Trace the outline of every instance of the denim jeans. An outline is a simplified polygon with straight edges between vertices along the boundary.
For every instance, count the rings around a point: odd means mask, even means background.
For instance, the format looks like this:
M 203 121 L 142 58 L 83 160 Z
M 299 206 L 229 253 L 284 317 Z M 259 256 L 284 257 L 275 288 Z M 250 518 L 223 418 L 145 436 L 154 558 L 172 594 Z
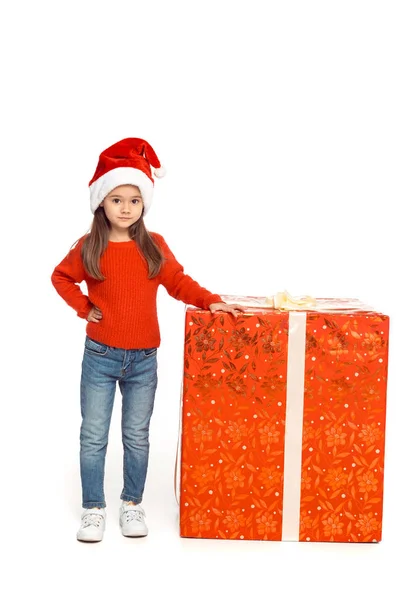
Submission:
M 81 409 L 82 421 L 80 433 L 80 465 L 82 489 L 82 508 L 105 507 L 104 482 L 105 462 L 108 438 L 117 381 L 122 395 L 123 486 L 120 499 L 141 503 L 147 473 L 149 453 L 149 428 L 157 385 L 157 348 L 125 350 L 100 343 L 86 336 L 82 363 L 81 386 Z

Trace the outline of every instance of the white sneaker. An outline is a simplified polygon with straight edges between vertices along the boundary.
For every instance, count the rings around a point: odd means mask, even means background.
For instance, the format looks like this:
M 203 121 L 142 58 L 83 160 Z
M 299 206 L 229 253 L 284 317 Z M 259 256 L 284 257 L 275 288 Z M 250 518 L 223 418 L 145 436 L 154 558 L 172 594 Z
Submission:
M 119 524 L 120 524 L 122 535 L 129 537 L 143 537 L 148 535 L 148 529 L 144 520 L 145 514 L 143 507 L 139 504 L 137 505 L 129 504 L 125 501 L 123 501 L 120 510 Z
M 105 527 L 105 520 L 106 516 L 104 508 L 89 508 L 84 510 L 82 515 L 81 526 L 77 534 L 78 541 L 95 542 L 102 540 Z

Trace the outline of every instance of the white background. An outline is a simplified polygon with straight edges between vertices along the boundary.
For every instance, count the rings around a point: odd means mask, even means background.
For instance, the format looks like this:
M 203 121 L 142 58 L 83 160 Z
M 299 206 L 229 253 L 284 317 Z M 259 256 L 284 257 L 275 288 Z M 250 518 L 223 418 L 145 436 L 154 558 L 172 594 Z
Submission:
M 400 107 L 399 64 L 399 3 L 386 1 L 174 1 L 42 2 L 9 3 L 2 15 L 1 163 L 2 167 L 2 342 L 1 529 L 4 573 L 0 585 L 7 589 L 6 598 L 37 597 L 107 598 L 166 595 L 176 598 L 288 597 L 305 593 L 308 598 L 398 598 L 398 575 L 390 592 L 387 584 L 398 561 L 399 521 L 399 384 L 397 375 L 399 355 L 398 234 Z M 75 538 L 80 519 L 79 442 L 79 380 L 86 324 L 56 293 L 50 282 L 51 272 L 91 224 L 88 188 L 100 151 L 123 137 L 141 137 L 150 141 L 169 174 L 156 182 L 153 204 L 146 221 L 148 229 L 161 232 L 190 275 L 216 294 L 268 295 L 286 289 L 293 295 L 356 297 L 391 316 L 391 328 L 385 482 L 384 541 L 380 544 L 312 544 L 180 539 L 173 481 L 182 370 L 184 306 L 160 288 L 159 309 L 162 343 L 159 353 L 159 385 L 151 431 L 151 453 L 144 502 L 150 532 L 148 538 L 130 541 L 119 534 L 117 516 L 122 480 L 122 446 L 120 438 L 120 395 L 117 389 L 106 467 L 107 527 L 102 544 L 79 544 Z

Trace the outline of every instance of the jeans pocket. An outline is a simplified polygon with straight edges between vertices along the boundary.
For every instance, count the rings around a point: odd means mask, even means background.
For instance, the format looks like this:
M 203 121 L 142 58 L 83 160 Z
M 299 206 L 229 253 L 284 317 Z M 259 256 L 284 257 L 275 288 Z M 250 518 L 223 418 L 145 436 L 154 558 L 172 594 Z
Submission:
M 86 352 L 93 355 L 100 356 L 104 356 L 107 354 L 109 347 L 105 344 L 93 340 L 87 336 L 86 335 L 85 344 L 85 352 Z
M 147 358 L 147 357 L 151 357 L 157 354 L 157 347 L 153 348 L 149 348 L 143 349 L 144 356 Z

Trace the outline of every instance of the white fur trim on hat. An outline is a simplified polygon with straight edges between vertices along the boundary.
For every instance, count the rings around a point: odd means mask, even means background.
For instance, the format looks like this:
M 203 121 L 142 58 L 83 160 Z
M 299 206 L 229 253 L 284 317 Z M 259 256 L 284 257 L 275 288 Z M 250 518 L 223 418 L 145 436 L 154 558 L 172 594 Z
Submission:
M 100 177 L 89 186 L 90 194 L 90 202 L 91 210 L 93 214 L 105 197 L 115 188 L 121 185 L 132 184 L 138 187 L 142 196 L 144 207 L 144 214 L 146 214 L 151 206 L 153 193 L 153 183 L 149 177 L 141 170 L 130 167 L 119 167 L 109 171 Z

